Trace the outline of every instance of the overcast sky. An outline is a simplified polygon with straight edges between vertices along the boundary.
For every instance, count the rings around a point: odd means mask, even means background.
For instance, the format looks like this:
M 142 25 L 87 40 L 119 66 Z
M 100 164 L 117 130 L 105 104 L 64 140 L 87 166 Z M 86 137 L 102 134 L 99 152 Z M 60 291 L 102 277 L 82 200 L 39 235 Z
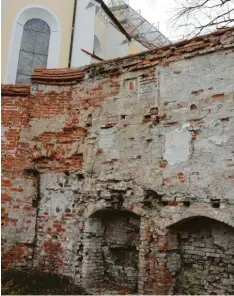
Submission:
M 141 12 L 142 16 L 146 18 L 149 22 L 154 23 L 158 23 L 159 21 L 159 28 L 162 33 L 167 37 L 174 41 L 178 39 L 182 33 L 182 31 L 175 30 L 169 26 L 168 25 L 170 19 L 173 15 L 175 11 L 175 8 L 178 7 L 175 0 L 129 0 L 129 4 L 136 10 L 141 10 Z
M 170 0 L 129 0 L 129 4 L 136 10 L 141 10 L 142 16 L 146 18 L 149 22 L 157 24 L 159 23 L 159 30 L 167 37 L 172 41 L 179 40 L 185 38 L 187 34 L 192 32 L 192 27 L 182 28 L 178 29 L 178 27 L 172 26 L 170 20 L 176 13 L 181 7 L 180 2 L 186 3 L 186 1 Z M 202 9 L 194 15 L 194 13 L 189 16 L 189 22 L 198 26 L 201 24 L 205 24 L 209 23 L 211 19 L 222 15 L 228 11 L 231 11 L 234 7 L 234 0 L 228 2 L 224 5 L 220 6 L 220 0 L 210 0 L 207 6 L 213 6 L 219 4 L 219 6 L 215 8 L 211 9 Z M 202 34 L 208 33 L 210 31 L 215 30 L 215 26 L 214 26 L 202 31 Z M 234 18 L 234 12 L 229 15 L 231 20 Z M 181 20 L 177 24 L 177 26 L 185 22 Z

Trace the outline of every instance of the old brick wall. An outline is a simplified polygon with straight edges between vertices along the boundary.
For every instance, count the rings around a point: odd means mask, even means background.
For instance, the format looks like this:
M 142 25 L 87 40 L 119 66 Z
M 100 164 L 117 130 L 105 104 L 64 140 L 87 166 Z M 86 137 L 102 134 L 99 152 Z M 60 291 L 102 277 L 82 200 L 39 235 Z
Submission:
M 138 251 L 140 240 L 140 218 L 131 212 L 111 211 L 99 211 L 90 218 L 86 220 L 84 227 L 84 233 L 82 241 L 83 245 L 83 258 L 82 275 L 86 287 L 95 286 L 97 287 L 96 292 L 101 293 L 109 289 L 110 291 L 122 289 L 131 292 L 136 292 L 138 280 L 138 267 L 139 255 Z
M 234 229 L 222 223 L 206 218 L 199 217 L 175 227 L 174 232 L 177 233 L 178 239 L 178 243 L 176 253 L 180 255 L 180 268 L 178 268 L 177 281 L 175 291 L 180 295 L 185 293 L 196 294 L 211 294 L 215 291 L 220 293 L 231 294 L 233 293 L 233 277 L 234 267 L 233 254 L 234 256 Z
M 32 107 L 32 98 L 30 95 L 30 88 L 28 85 L 16 86 L 3 86 L 2 91 L 3 96 L 2 101 L 2 185 L 1 207 L 2 221 L 2 239 L 3 249 L 2 264 L 5 266 L 31 266 L 35 247 L 35 230 L 37 214 L 37 203 L 39 183 L 38 175 L 23 169 L 31 166 L 31 156 L 29 143 L 25 141 L 24 129 L 28 126 L 30 118 L 30 110 Z
M 179 282 L 183 282 L 183 293 L 188 292 L 184 245 L 172 231 L 173 226 L 192 217 L 203 216 L 234 228 L 233 143 L 234 77 L 230 74 L 234 66 L 234 50 L 233 28 L 164 48 L 129 57 L 97 64 L 79 70 L 36 70 L 33 75 L 30 96 L 26 93 L 20 97 L 4 95 L 6 120 L 5 130 L 11 126 L 9 103 L 12 109 L 28 100 L 26 121 L 20 120 L 12 124 L 17 130 L 17 142 L 12 143 L 16 150 L 10 153 L 5 145 L 2 153 L 18 158 L 16 151 L 23 146 L 27 151 L 17 173 L 13 162 L 10 173 L 3 171 L 6 176 L 15 182 L 21 182 L 21 174 L 37 188 L 29 196 L 35 201 L 21 211 L 16 209 L 17 219 L 27 237 L 34 237 L 34 244 L 30 247 L 27 242 L 20 238 L 17 244 L 34 251 L 30 265 L 72 276 L 77 283 L 87 286 L 87 267 L 91 261 L 86 256 L 86 247 L 99 241 L 91 266 L 98 265 L 96 260 L 100 260 L 99 267 L 103 267 L 106 249 L 102 245 L 109 236 L 97 235 L 92 225 L 88 232 L 86 226 L 90 218 L 100 211 L 109 211 L 111 216 L 119 217 L 120 213 L 134 213 L 139 219 L 138 274 L 138 292 L 146 294 L 166 294 L 175 292 Z M 207 292 L 233 292 L 232 288 L 227 288 L 227 283 L 232 279 L 233 271 L 226 269 L 226 281 L 221 282 L 219 288 L 210 283 Z M 11 254 L 12 265 L 19 266 L 21 262 L 8 245 L 8 227 L 3 226 L 4 254 Z M 15 204 L 13 185 L 11 181 L 8 191 L 12 206 L 5 207 L 9 217 Z M 213 222 L 207 232 L 217 241 L 220 237 Z M 29 226 L 26 221 L 32 207 L 34 211 Z M 110 286 L 102 284 L 102 291 L 112 292 Z M 33 186 L 25 182 L 21 189 L 26 191 Z M 202 289 L 199 281 L 191 283 L 197 290 Z M 106 268 L 96 268 L 97 277 Z M 110 218 L 105 223 L 107 230 L 112 224 Z M 227 236 L 233 239 L 233 232 L 229 231 Z M 22 194 L 24 204 L 28 194 Z M 131 223 L 126 220 L 126 230 Z M 112 270 L 117 269 L 117 265 L 112 264 Z M 199 235 L 200 230 L 196 229 L 195 234 Z M 130 258 L 132 252 L 126 251 Z M 205 239 L 201 237 L 201 246 Z M 200 258 L 197 263 L 190 263 L 200 265 Z M 194 235 L 192 229 L 189 237 Z M 13 231 L 19 231 L 16 226 Z

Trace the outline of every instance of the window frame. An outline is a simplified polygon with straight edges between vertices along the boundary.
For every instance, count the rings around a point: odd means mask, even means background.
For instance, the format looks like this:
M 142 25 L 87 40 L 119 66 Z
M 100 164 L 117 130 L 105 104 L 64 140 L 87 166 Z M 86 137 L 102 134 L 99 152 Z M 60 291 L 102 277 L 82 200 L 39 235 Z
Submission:
M 34 69 L 33 65 L 37 67 L 47 67 L 49 48 L 50 37 L 51 33 L 50 28 L 46 22 L 38 18 L 34 18 L 27 21 L 24 26 L 19 54 L 17 69 L 16 78 L 16 85 L 21 83 L 17 81 L 25 80 L 25 83 L 30 83 L 30 76 Z M 41 40 L 45 46 L 43 52 L 37 48 L 38 43 L 38 38 L 41 39 L 40 34 L 45 41 Z M 42 62 L 43 66 L 37 63 L 38 60 Z M 39 42 L 39 47 L 41 48 L 41 42 Z M 29 58 L 24 58 L 25 54 Z
M 7 68 L 5 76 L 5 83 L 10 84 L 15 84 L 16 80 L 17 71 L 19 55 L 20 50 L 23 31 L 23 27 L 28 20 L 35 18 L 41 19 L 47 23 L 50 29 L 51 33 L 49 45 L 48 57 L 47 64 L 47 68 L 58 68 L 59 66 L 60 55 L 61 43 L 61 28 L 59 20 L 57 16 L 50 10 L 46 7 L 42 6 L 26 6 L 19 12 L 15 19 L 12 32 L 7 63 Z

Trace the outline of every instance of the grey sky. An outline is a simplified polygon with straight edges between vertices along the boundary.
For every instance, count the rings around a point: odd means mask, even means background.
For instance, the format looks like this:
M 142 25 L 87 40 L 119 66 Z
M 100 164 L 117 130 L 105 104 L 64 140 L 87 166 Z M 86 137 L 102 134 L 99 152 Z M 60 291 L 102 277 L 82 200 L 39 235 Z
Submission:
M 178 7 L 175 0 L 129 0 L 129 4 L 136 10 L 141 10 L 141 12 L 142 16 L 146 18 L 149 22 L 158 24 L 157 23 L 159 22 L 159 28 L 160 30 L 164 35 L 172 40 L 178 40 L 183 31 L 175 30 L 169 26 L 169 21 L 175 11 L 175 8 Z
M 175 41 L 181 39 L 186 36 L 190 31 L 190 34 L 195 27 L 186 27 L 178 29 L 170 24 L 170 20 L 172 16 L 176 14 L 176 10 L 181 7 L 179 3 L 180 2 L 186 3 L 186 1 L 170 0 L 129 0 L 130 6 L 137 10 L 141 9 L 141 13 L 150 23 L 155 23 L 159 22 L 159 28 L 162 33 L 172 41 Z M 206 24 L 218 16 L 222 16 L 224 12 L 231 11 L 234 7 L 234 0 L 229 1 L 225 4 L 220 6 L 220 0 L 210 0 L 206 7 L 193 14 L 189 16 L 190 23 L 198 26 Z M 202 31 L 202 34 L 209 33 L 207 32 L 217 29 L 213 26 Z M 219 4 L 219 7 L 212 9 L 208 9 L 209 6 L 213 6 Z M 234 11 L 232 11 L 230 15 L 230 19 L 234 19 Z M 185 22 L 181 19 L 180 24 L 182 24 Z

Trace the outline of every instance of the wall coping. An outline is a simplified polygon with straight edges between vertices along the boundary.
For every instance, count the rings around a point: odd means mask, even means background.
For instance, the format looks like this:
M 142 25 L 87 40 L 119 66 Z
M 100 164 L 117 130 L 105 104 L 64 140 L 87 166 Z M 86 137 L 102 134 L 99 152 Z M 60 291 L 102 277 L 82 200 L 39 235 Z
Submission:
M 182 41 L 159 48 L 157 48 L 139 53 L 96 63 L 79 68 L 74 69 L 68 68 L 47 69 L 37 68 L 34 71 L 31 76 L 31 82 L 34 84 L 61 85 L 73 85 L 83 81 L 86 74 L 90 75 L 92 77 L 97 77 L 106 73 L 112 73 L 115 75 L 121 75 L 127 68 L 129 72 L 137 71 L 159 65 L 166 67 L 172 62 L 173 62 L 198 56 L 230 49 L 234 49 L 234 27 L 232 27 L 227 29 L 221 30 L 205 35 Z M 9 92 L 13 95 L 15 93 Z
M 72 69 L 68 68 L 52 69 L 40 68 L 36 68 L 33 73 L 32 72 L 31 79 L 32 83 L 43 84 L 47 84 L 58 85 L 62 84 L 63 85 L 70 85 L 75 84 L 83 80 L 84 76 L 84 71 L 81 69 Z
M 94 78 L 102 75 L 105 73 L 111 73 L 114 75 L 119 75 L 126 71 L 130 72 L 137 71 L 159 65 L 166 67 L 172 62 L 177 62 L 175 61 L 191 58 L 197 56 L 230 49 L 234 49 L 234 27 L 232 27 L 227 29 L 221 30 L 205 35 L 182 41 L 159 48 L 157 48 L 132 55 L 103 61 L 95 63 L 75 69 L 71 69 L 67 68 L 63 69 L 35 69 L 35 70 L 31 77 L 32 83 L 58 84 L 74 84 L 82 80 L 86 74 Z M 76 72 L 78 76 L 76 81 L 71 79 L 76 76 Z M 60 83 L 57 79 L 61 75 Z M 72 83 L 65 83 L 70 81 Z M 48 80 L 47 77 L 51 77 Z
M 214 52 L 218 52 L 230 49 L 234 49 L 234 26 L 227 29 L 219 30 L 209 34 L 195 37 L 191 39 L 180 41 L 176 43 L 167 45 L 163 47 L 150 50 L 135 54 L 109 60 L 92 64 L 85 68 L 88 73 L 94 71 L 97 76 L 100 70 L 101 74 L 118 70 L 123 72 L 124 70 L 128 68 L 128 72 L 137 71 L 159 65 L 166 67 L 171 63 L 181 60 L 186 59 L 192 58 L 198 56 L 209 54 Z
M 30 95 L 30 85 L 26 84 L 21 84 L 17 85 L 13 84 L 2 84 L 1 87 L 1 95 L 4 96 L 25 96 L 23 97 Z

